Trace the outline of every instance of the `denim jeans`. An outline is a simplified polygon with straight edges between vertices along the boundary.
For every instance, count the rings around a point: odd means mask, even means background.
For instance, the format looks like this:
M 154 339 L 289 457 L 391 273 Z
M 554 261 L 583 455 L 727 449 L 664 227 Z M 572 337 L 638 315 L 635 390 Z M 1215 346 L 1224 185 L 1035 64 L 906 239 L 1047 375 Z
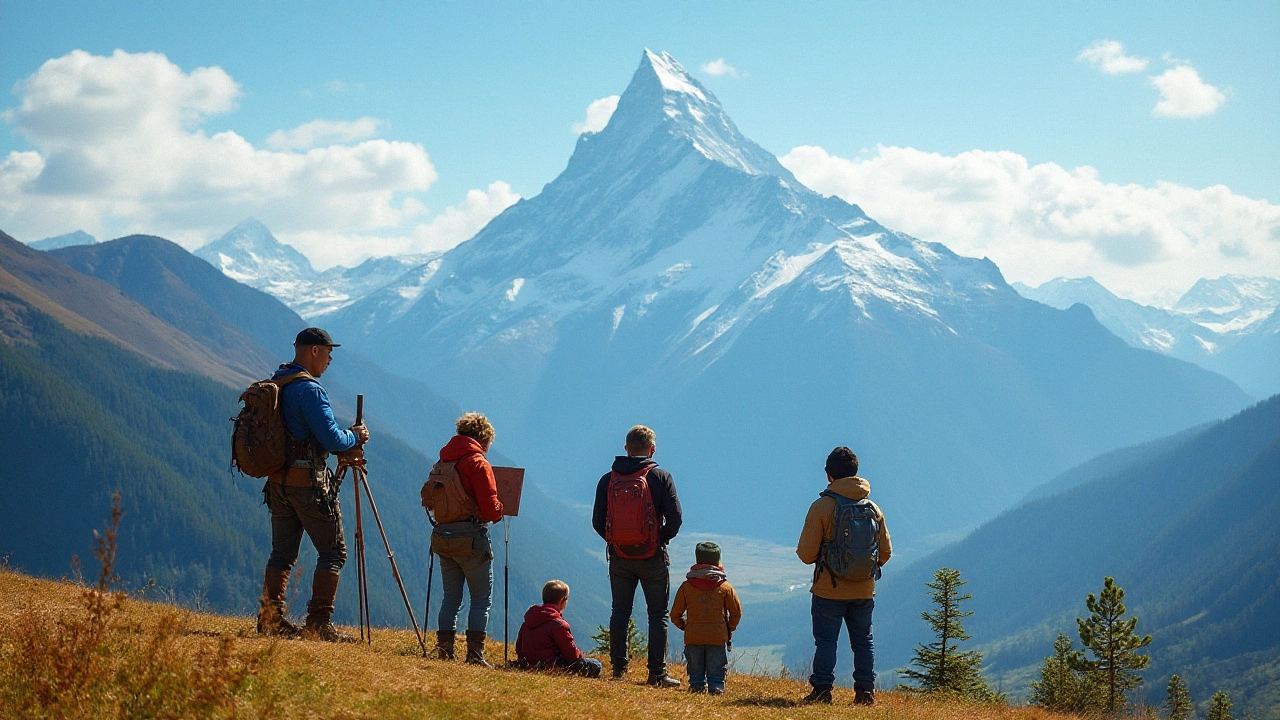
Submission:
M 600 677 L 603 667 L 601 662 L 593 658 L 585 657 L 570 661 L 561 659 L 556 661 L 556 667 L 570 673 L 590 678 L 596 678 Z
M 316 571 L 338 573 L 346 562 L 347 554 L 339 505 L 334 501 L 335 514 L 331 515 L 317 503 L 313 489 L 309 487 L 284 486 L 278 483 L 267 481 L 263 488 L 264 500 L 271 514 L 272 548 L 266 568 L 289 572 L 297 560 L 304 531 L 318 552 Z
M 648 641 L 648 670 L 651 676 L 660 676 L 666 673 L 665 657 L 668 631 L 667 618 L 670 584 L 669 572 L 665 553 L 660 549 L 653 557 L 645 560 L 633 560 L 610 556 L 609 564 L 612 604 L 610 624 L 611 645 L 610 652 L 612 665 L 616 669 L 627 668 L 626 640 L 629 621 L 631 617 L 637 584 L 641 587 L 646 602 L 649 632 Z
M 875 687 L 874 652 L 872 637 L 872 614 L 874 606 L 874 599 L 846 600 L 830 600 L 813 595 L 811 609 L 812 627 L 815 644 L 815 653 L 809 682 L 814 687 L 830 687 L 834 685 L 838 642 L 841 624 L 847 625 L 854 658 L 854 669 L 853 674 L 855 690 L 873 691 Z
M 444 631 L 456 631 L 459 611 L 461 607 L 464 581 L 469 591 L 470 601 L 467 630 L 473 632 L 486 632 L 493 585 L 492 566 L 493 556 L 490 542 L 486 534 L 475 539 L 473 555 L 456 557 L 439 556 L 443 593 L 438 622 L 438 629 Z
M 724 690 L 728 659 L 725 645 L 716 645 L 696 644 L 685 646 L 685 652 L 690 689 L 700 688 L 709 685 L 711 689 Z

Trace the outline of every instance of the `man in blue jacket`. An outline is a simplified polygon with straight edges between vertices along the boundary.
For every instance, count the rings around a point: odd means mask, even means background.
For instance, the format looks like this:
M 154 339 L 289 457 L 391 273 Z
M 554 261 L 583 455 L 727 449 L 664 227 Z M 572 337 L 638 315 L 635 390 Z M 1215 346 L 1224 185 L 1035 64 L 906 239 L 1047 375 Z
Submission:
M 264 603 L 274 606 L 276 623 L 264 627 L 262 613 L 259 617 L 259 632 L 319 639 L 331 642 L 353 642 L 352 636 L 338 631 L 331 622 L 341 569 L 346 561 L 346 550 L 336 484 L 327 462 L 330 453 L 343 453 L 367 442 L 370 434 L 362 423 L 343 431 L 336 422 L 326 392 L 317 380 L 331 363 L 332 348 L 339 347 L 323 329 L 311 327 L 300 332 L 294 341 L 295 355 L 291 363 L 282 364 L 271 379 L 285 383 L 280 393 L 281 414 L 292 441 L 288 452 L 292 461 L 282 470 L 269 476 L 262 491 L 271 514 L 272 550 L 265 570 Z M 285 593 L 291 568 L 295 565 L 304 531 L 311 540 L 318 554 L 305 627 L 300 630 L 285 618 Z

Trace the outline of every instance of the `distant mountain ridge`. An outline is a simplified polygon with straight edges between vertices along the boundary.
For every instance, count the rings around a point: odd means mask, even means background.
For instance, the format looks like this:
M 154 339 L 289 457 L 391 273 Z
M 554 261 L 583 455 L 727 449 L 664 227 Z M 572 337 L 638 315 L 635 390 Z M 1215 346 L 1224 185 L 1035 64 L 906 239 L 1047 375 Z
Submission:
M 1058 278 L 1035 287 L 1014 283 L 1015 289 L 1025 297 L 1062 309 L 1080 303 L 1090 308 L 1101 323 L 1132 346 L 1149 349 L 1194 363 L 1230 378 L 1256 396 L 1267 396 L 1280 390 L 1280 279 L 1228 275 L 1214 280 L 1201 279 L 1170 308 L 1158 308 L 1119 298 L 1092 278 Z
M 96 238 L 82 230 L 78 230 L 73 232 L 62 235 L 50 237 L 30 243 L 29 247 L 37 250 L 48 251 L 66 247 L 82 245 L 91 245 L 97 242 Z
M 210 263 L 233 279 L 273 295 L 299 314 L 309 319 L 325 315 L 348 305 L 396 280 L 404 274 L 431 262 L 439 253 L 412 254 L 371 258 L 353 268 L 337 266 L 321 272 L 315 270 L 308 259 L 292 247 L 279 241 L 261 221 L 249 218 L 237 225 L 218 239 L 196 250 L 194 254 Z
M 991 261 L 959 257 L 944 247 L 888 230 L 842 199 L 822 197 L 800 184 L 767 152 L 741 134 L 713 95 L 668 55 L 646 51 L 606 128 L 581 136 L 565 170 L 536 197 L 521 200 L 445 256 L 325 318 L 327 324 L 394 372 L 426 377 L 465 406 L 482 408 L 499 422 L 501 437 L 563 496 L 589 503 L 591 477 L 598 477 L 629 426 L 642 421 L 658 429 L 661 461 L 673 470 L 696 529 L 733 534 L 747 524 L 776 542 L 793 541 L 793 529 L 779 518 L 800 517 L 816 489 L 821 460 L 835 444 L 856 446 L 885 501 L 906 508 L 899 523 L 905 553 L 940 545 L 1085 456 L 1229 414 L 1248 401 L 1229 381 L 1188 364 L 1126 347 L 1084 310 L 1060 312 L 1018 296 Z M 735 498 L 732 516 L 723 512 L 725 498 Z

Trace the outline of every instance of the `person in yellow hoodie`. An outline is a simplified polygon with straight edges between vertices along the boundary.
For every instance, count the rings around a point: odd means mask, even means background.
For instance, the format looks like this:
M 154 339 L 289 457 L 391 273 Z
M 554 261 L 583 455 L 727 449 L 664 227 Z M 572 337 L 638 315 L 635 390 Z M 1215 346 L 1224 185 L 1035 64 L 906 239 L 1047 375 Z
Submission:
M 797 546 L 797 554 L 804 563 L 814 565 L 811 612 L 815 651 L 810 678 L 811 693 L 802 700 L 806 703 L 831 703 L 838 642 L 841 624 L 847 625 L 854 657 L 855 704 L 874 705 L 875 672 L 872 634 L 875 582 L 892 551 L 883 513 L 869 498 L 870 486 L 867 480 L 857 476 L 859 464 L 856 454 L 842 445 L 830 452 L 825 465 L 827 487 L 809 508 Z
M 699 542 L 695 548 L 695 564 L 686 575 L 686 579 L 677 592 L 669 615 L 673 624 L 684 632 L 686 662 L 691 693 L 708 692 L 715 696 L 724 692 L 731 638 L 742 616 L 742 608 L 734 589 L 728 582 L 721 561 L 721 548 L 716 542 Z

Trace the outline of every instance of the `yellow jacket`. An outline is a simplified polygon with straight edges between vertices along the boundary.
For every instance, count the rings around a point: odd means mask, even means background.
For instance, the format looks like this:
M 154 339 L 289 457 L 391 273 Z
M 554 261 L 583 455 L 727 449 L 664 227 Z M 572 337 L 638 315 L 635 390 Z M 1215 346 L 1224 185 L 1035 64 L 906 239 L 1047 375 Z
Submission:
M 684 631 L 684 645 L 725 645 L 729 639 L 729 633 L 737 627 L 742 615 L 742 608 L 734 589 L 727 581 L 711 589 L 698 589 L 687 579 L 677 591 L 670 613 L 670 618 L 675 626 Z
M 823 545 L 832 538 L 834 530 L 835 499 L 827 497 L 821 497 L 810 505 L 797 546 L 797 554 L 804 563 L 812 565 L 818 560 Z M 870 578 L 854 580 L 836 578 L 834 588 L 830 576 L 824 571 L 819 570 L 809 592 L 822 598 L 836 600 L 871 599 L 875 593 L 875 580 Z M 826 489 L 851 500 L 860 500 L 869 497 L 870 486 L 867 480 L 857 476 L 834 479 Z M 892 551 L 889 534 L 881 510 L 872 502 L 879 521 L 879 562 L 882 566 L 889 560 Z

